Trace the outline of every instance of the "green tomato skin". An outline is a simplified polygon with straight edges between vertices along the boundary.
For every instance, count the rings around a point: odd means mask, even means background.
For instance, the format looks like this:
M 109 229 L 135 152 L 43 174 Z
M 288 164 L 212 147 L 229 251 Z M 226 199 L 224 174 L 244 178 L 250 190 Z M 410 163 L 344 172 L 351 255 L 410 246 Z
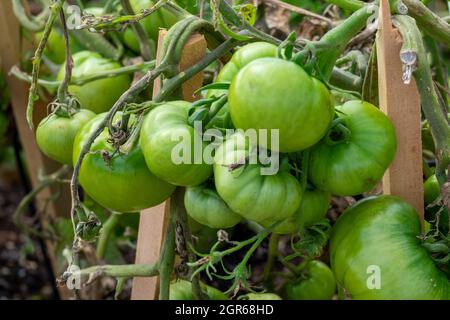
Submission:
M 268 57 L 276 57 L 277 53 L 277 47 L 272 44 L 264 42 L 255 42 L 246 45 L 238 49 L 233 55 L 231 59 L 221 70 L 217 76 L 215 82 L 225 82 L 233 80 L 233 79 L 244 66 L 257 59 Z M 209 90 L 207 96 L 218 95 L 226 93 L 226 90 Z
M 44 50 L 44 55 L 54 63 L 59 64 L 64 64 L 66 56 L 65 49 L 65 42 L 63 34 L 57 29 L 52 29 L 49 36 L 46 46 Z M 72 53 L 76 52 L 80 50 L 79 45 L 73 38 L 70 38 L 70 47 Z M 42 31 L 35 34 L 36 43 L 38 44 L 41 40 L 43 36 L 44 32 Z
M 135 146 L 128 154 L 117 154 L 109 161 L 106 163 L 101 154 L 102 151 L 107 151 L 111 156 L 114 151 L 113 146 L 107 142 L 110 136 L 107 128 L 102 132 L 96 139 L 92 145 L 90 151 L 85 157 L 80 168 L 79 179 L 81 185 L 88 195 L 101 205 L 114 211 L 123 212 L 136 212 L 156 205 L 167 199 L 175 190 L 174 186 L 158 178 L 149 171 L 145 163 L 144 157 L 139 146 Z M 73 163 L 75 164 L 83 147 L 104 118 L 106 113 L 98 115 L 85 125 L 78 133 L 75 139 L 73 154 Z M 120 119 L 122 113 L 118 113 L 115 119 Z
M 188 102 L 180 101 L 172 101 L 159 106 L 150 112 L 146 117 L 142 126 L 140 138 L 140 144 L 148 167 L 155 175 L 172 184 L 180 186 L 194 186 L 200 184 L 210 177 L 212 173 L 212 165 L 206 164 L 203 158 L 199 164 L 194 163 L 194 139 L 201 141 L 202 137 L 193 127 L 188 124 L 188 112 L 190 105 Z M 190 150 L 190 159 L 186 159 L 188 163 L 175 163 L 172 155 L 186 140 Z M 203 148 L 208 144 L 202 142 Z
M 129 75 L 124 74 L 118 76 L 92 81 L 80 86 L 72 85 L 69 86 L 69 92 L 76 97 L 84 108 L 89 109 L 98 114 L 109 110 L 123 93 L 128 89 L 131 84 L 131 80 Z M 73 73 L 73 79 L 89 76 L 93 73 L 113 70 L 121 67 L 120 64 L 112 60 L 104 58 L 98 53 L 87 51 L 82 51 L 73 55 L 74 64 Z M 65 73 L 65 67 L 63 64 L 58 75 L 58 80 L 63 80 Z
M 303 193 L 301 203 L 298 209 L 293 216 L 289 218 L 276 227 L 272 232 L 279 234 L 292 234 L 298 232 L 301 228 L 309 227 L 317 223 L 325 217 L 329 207 L 332 195 L 327 192 L 318 189 L 310 190 L 306 189 Z M 275 221 L 263 223 L 266 228 L 273 224 Z
M 437 199 L 440 194 L 440 186 L 438 181 L 435 175 L 431 175 L 424 183 L 424 202 L 425 206 L 426 206 L 432 203 Z
M 40 122 L 36 130 L 36 141 L 41 151 L 48 157 L 61 163 L 71 165 L 72 161 L 73 147 L 76 134 L 88 121 L 95 117 L 95 115 L 91 110 L 82 109 L 69 117 L 63 117 L 52 113 Z
M 342 123 L 350 132 L 350 136 L 346 139 L 332 144 L 325 139 L 312 148 L 310 155 L 309 170 L 309 178 L 318 188 L 340 196 L 351 196 L 372 190 L 381 179 L 385 171 L 393 160 L 396 150 L 396 136 L 394 127 L 388 118 L 376 107 L 366 102 L 358 101 L 350 101 L 341 106 L 336 107 L 338 116 Z M 333 134 L 329 131 L 328 137 Z
M 236 162 L 247 157 L 249 153 L 249 144 L 247 139 L 245 139 L 242 133 L 238 131 L 222 144 L 216 151 L 214 169 L 215 186 L 219 194 L 233 211 L 245 218 L 263 224 L 265 220 L 274 221 L 285 219 L 293 215 L 300 205 L 302 193 L 300 184 L 288 171 L 282 168 L 274 175 L 261 175 L 261 170 L 262 166 L 259 164 L 248 164 L 230 171 L 230 165 L 236 164 Z
M 194 300 L 194 296 L 192 290 L 192 286 L 191 282 L 184 280 L 178 280 L 171 283 L 169 293 L 169 300 Z M 224 293 L 217 289 L 213 287 L 207 285 L 203 283 L 199 283 L 202 289 L 211 300 L 228 300 L 228 297 Z
M 259 145 L 282 152 L 294 152 L 303 150 L 317 143 L 327 132 L 334 115 L 333 99 L 326 86 L 316 79 L 311 77 L 299 66 L 292 62 L 275 58 L 263 58 L 251 62 L 241 69 L 231 82 L 228 101 L 232 120 L 236 128 L 247 129 L 279 129 L 279 148 L 270 144 L 270 138 L 267 142 L 260 141 Z
M 214 229 L 223 229 L 232 227 L 241 221 L 241 217 L 230 209 L 227 204 L 223 201 L 215 190 L 208 188 L 205 184 L 198 186 L 186 188 L 184 202 L 186 210 L 189 216 L 199 223 Z
M 376 299 L 383 300 L 450 299 L 450 283 L 444 273 L 438 269 L 426 249 L 422 246 L 419 238 L 421 230 L 419 217 L 415 209 L 398 197 L 392 196 L 378 196 L 364 199 L 345 211 L 339 218 L 333 229 L 330 241 L 330 251 L 331 265 L 339 287 L 343 288 L 352 299 L 360 299 L 369 300 Z M 368 284 L 373 283 L 370 278 L 377 275 L 368 268 L 374 266 L 379 267 L 380 285 L 379 289 L 373 288 L 369 289 Z
M 239 300 L 283 300 L 279 296 L 273 293 L 249 293 L 245 295 L 239 297 Z
M 439 214 L 439 229 L 445 234 L 449 233 L 450 221 L 450 214 L 448 209 L 446 206 L 436 205 L 430 205 L 440 196 L 440 186 L 438 181 L 435 175 L 431 175 L 424 183 L 424 194 L 425 214 L 425 218 L 428 222 L 432 223 L 438 220 L 437 219 L 436 215 Z
M 324 263 L 317 260 L 312 260 L 307 262 L 303 269 L 306 279 L 301 278 L 292 282 L 287 282 L 284 288 L 284 294 L 286 299 L 293 300 L 331 300 L 336 292 L 336 283 L 332 270 Z

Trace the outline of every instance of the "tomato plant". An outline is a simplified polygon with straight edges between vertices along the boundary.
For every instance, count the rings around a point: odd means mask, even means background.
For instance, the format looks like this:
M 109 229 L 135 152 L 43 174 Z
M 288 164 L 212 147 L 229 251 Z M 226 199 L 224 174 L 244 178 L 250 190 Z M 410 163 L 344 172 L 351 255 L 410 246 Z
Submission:
M 206 164 L 202 157 L 197 164 L 195 145 L 196 140 L 202 139 L 201 134 L 195 130 L 188 122 L 190 104 L 183 101 L 172 101 L 157 107 L 148 114 L 142 126 L 140 137 L 140 144 L 148 167 L 155 175 L 172 184 L 182 186 L 192 186 L 200 184 L 208 178 L 212 173 L 212 165 Z M 201 142 L 202 148 L 206 147 L 206 142 Z
M 450 284 L 448 278 L 434 263 L 429 253 L 421 243 L 420 234 L 420 221 L 417 212 L 408 204 L 396 196 L 380 196 L 364 199 L 345 211 L 334 226 L 330 242 L 330 250 L 331 264 L 339 287 L 353 299 L 450 299 Z
M 82 109 L 69 116 L 61 116 L 56 113 L 52 113 L 41 121 L 38 126 L 36 132 L 36 141 L 41 151 L 50 158 L 64 164 L 72 164 L 74 139 L 77 133 L 88 121 L 95 117 L 95 115 L 91 110 Z
M 396 150 L 396 139 L 395 130 L 389 119 L 376 107 L 366 102 L 356 101 L 350 101 L 341 106 L 336 107 L 337 117 L 323 140 L 317 145 L 312 148 L 310 157 L 309 178 L 318 188 L 340 196 L 355 195 L 372 190 L 381 179 L 385 171 L 392 161 Z
M 332 270 L 324 263 L 317 260 L 311 260 L 305 262 L 299 266 L 301 276 L 293 281 L 287 281 L 283 289 L 285 298 L 291 300 L 331 300 L 335 293 L 336 289 L 336 283 Z
M 137 144 L 126 154 L 119 153 L 108 141 L 110 136 L 106 128 L 93 143 L 81 166 L 79 178 L 81 186 L 91 197 L 101 205 L 112 210 L 120 212 L 134 212 L 157 205 L 169 197 L 174 190 L 174 186 L 158 178 L 147 169 L 141 148 Z M 90 121 L 78 132 L 74 142 L 73 159 L 74 165 L 82 149 L 93 132 L 107 114 L 99 114 Z
M 229 93 L 230 114 L 234 125 L 238 128 L 247 129 L 251 128 L 256 129 L 279 130 L 279 147 L 275 151 L 288 152 L 301 151 L 317 143 L 326 133 L 333 117 L 334 111 L 332 97 L 324 84 L 308 75 L 299 65 L 285 60 L 274 58 L 262 58 L 254 61 L 243 67 L 231 82 Z M 263 146 L 270 148 L 270 140 L 258 142 Z
M 97 113 L 101 113 L 110 109 L 118 98 L 127 90 L 131 83 L 130 75 L 118 75 L 118 76 L 96 80 L 82 85 L 69 85 L 69 92 L 75 96 L 83 107 Z M 74 66 L 73 71 L 73 78 L 75 79 L 87 76 L 93 73 L 110 71 L 122 67 L 119 63 L 102 57 L 97 53 L 86 51 L 82 51 L 73 55 Z M 58 80 L 62 80 L 65 73 L 65 66 L 62 66 L 58 75 Z

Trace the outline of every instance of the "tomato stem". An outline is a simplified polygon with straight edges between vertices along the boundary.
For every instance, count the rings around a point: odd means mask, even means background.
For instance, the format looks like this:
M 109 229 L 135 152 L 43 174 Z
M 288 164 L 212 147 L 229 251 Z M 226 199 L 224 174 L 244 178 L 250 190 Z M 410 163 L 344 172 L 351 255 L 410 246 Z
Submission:
M 339 119 L 334 120 L 325 138 L 325 143 L 328 145 L 334 145 L 347 142 L 349 141 L 351 135 L 351 131 L 342 123 L 342 119 L 338 118 Z

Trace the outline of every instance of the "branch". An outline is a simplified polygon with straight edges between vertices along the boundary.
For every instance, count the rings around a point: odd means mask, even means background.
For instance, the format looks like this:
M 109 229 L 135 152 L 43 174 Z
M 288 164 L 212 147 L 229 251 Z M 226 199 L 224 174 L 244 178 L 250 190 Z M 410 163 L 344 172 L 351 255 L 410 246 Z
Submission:
M 431 37 L 439 42 L 444 43 L 448 47 L 450 47 L 450 25 L 442 18 L 437 15 L 424 5 L 421 1 L 415 0 L 402 0 L 404 4 L 408 9 L 408 14 L 415 18 L 420 28 Z
M 142 264 L 120 265 L 108 265 L 94 266 L 83 269 L 76 271 L 71 272 L 67 271 L 60 277 L 59 281 L 63 282 L 67 281 L 69 277 L 89 277 L 88 283 L 90 283 L 94 280 L 100 277 L 105 276 L 122 278 L 141 277 L 150 277 L 157 276 L 159 273 L 158 269 L 159 265 L 158 262 L 154 264 Z
M 326 0 L 327 2 L 335 5 L 343 9 L 349 10 L 352 11 L 356 11 L 366 5 L 366 3 L 362 1 L 356 0 Z
M 44 33 L 32 60 L 33 65 L 32 74 L 32 80 L 29 92 L 28 102 L 26 114 L 26 118 L 30 129 L 33 129 L 33 110 L 34 102 L 40 98 L 37 94 L 37 81 L 39 76 L 41 59 L 44 50 L 53 26 L 55 20 L 61 10 L 65 0 L 59 0 L 50 6 L 51 12 L 45 25 Z

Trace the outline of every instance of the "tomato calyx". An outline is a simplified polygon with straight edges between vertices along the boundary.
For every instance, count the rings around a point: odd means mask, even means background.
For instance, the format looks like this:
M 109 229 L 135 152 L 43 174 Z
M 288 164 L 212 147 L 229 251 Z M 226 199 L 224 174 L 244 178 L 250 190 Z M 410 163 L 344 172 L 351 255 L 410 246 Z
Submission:
M 339 118 L 333 121 L 329 130 L 326 136 L 325 137 L 325 143 L 330 146 L 342 143 L 348 143 L 350 139 L 351 135 L 351 131 L 345 126 L 343 119 Z

